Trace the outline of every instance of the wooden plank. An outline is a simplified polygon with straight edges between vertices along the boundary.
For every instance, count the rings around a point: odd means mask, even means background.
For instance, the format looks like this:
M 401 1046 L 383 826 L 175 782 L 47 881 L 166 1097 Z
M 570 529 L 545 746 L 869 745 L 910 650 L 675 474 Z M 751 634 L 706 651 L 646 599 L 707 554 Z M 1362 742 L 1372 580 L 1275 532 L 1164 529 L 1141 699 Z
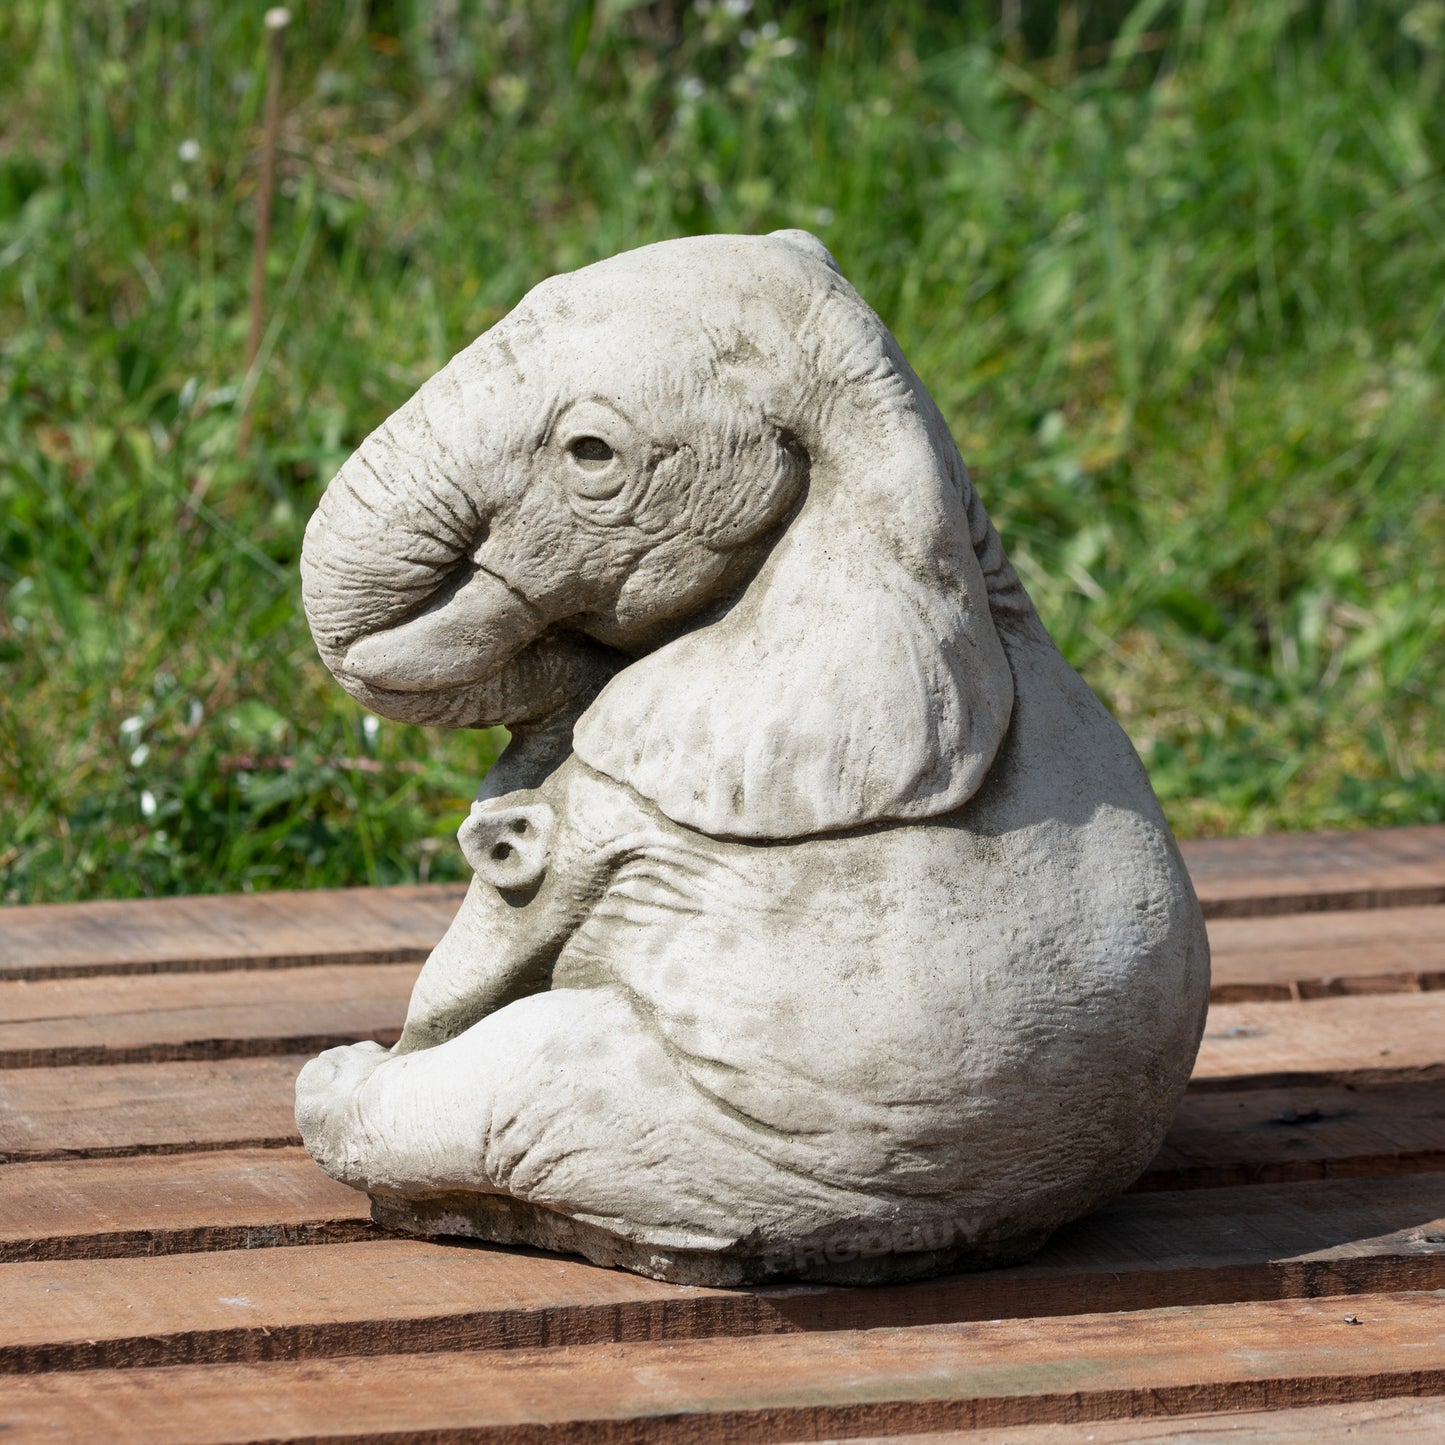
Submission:
M 1445 1056 L 1445 994 L 1321 999 L 1311 1003 L 1229 1004 L 1213 1009 L 1196 1076 L 1169 1141 L 1183 1146 L 1156 1164 L 1174 1185 L 1295 1179 L 1375 1169 L 1441 1169 L 1441 1061 Z M 299 1143 L 292 1117 L 293 1084 L 306 1055 L 269 1058 L 74 1068 L 39 1068 L 0 1072 L 0 1163 Z M 1219 1090 L 1233 1091 L 1234 1100 L 1206 1103 Z
M 1029 1264 L 892 1288 L 776 1287 L 747 1290 L 679 1288 L 570 1259 L 404 1238 L 335 1245 L 121 1259 L 0 1264 L 0 1373 L 464 1349 L 503 1349 L 626 1340 L 905 1326 L 1362 1292 L 1445 1288 L 1445 1198 L 1436 1179 L 1417 1176 L 1211 1191 L 1130 1195 L 1060 1232 Z
M 1212 1006 L 1190 1087 L 1271 1087 L 1330 1082 L 1362 1084 L 1445 1079 L 1445 991 L 1433 993 L 1324 998 L 1305 1002 L 1232 1003 Z
M 141 1153 L 166 1153 L 236 1147 L 272 1147 L 299 1142 L 293 1118 L 294 1079 L 307 1058 L 294 1055 L 272 1058 L 114 1066 L 43 1068 L 0 1072 L 0 1163 L 75 1157 L 105 1157 Z
M 1311 1405 L 1445 1392 L 1445 1297 L 1434 1293 L 1377 1295 L 969 1324 L 502 1352 L 470 1351 L 414 1356 L 54 1374 L 6 1381 L 0 1420 L 19 1441 L 40 1436 L 130 1442 L 218 1442 L 301 1439 L 550 1442 L 713 1442 L 991 1427 Z
M 298 1147 L 258 1150 L 213 1148 L 209 1152 L 146 1154 L 13 1164 L 0 1171 L 0 1260 L 117 1257 L 272 1244 L 335 1241 L 367 1235 L 366 1198 L 326 1178 Z M 1134 1189 L 1141 1191 L 1174 1190 L 1445 1171 L 1445 1090 L 1434 1085 L 1355 1090 L 1343 1088 L 1241 1091 L 1186 1096 L 1168 1141 Z M 276 1080 L 278 1094 L 269 1128 L 289 1128 L 289 1076 Z
M 327 1177 L 299 1147 L 13 1164 L 0 1169 L 0 1261 L 118 1257 L 351 1241 L 375 1237 L 366 1196 Z
M 238 970 L 220 974 L 108 975 L 0 983 L 0 1068 L 224 1058 L 308 1052 L 364 1037 L 390 1043 L 398 1036 L 417 969 L 415 964 L 372 964 Z M 1212 924 L 1216 1001 L 1282 1001 L 1361 993 L 1430 990 L 1445 984 L 1445 907 L 1220 920 Z
M 97 973 L 146 973 L 350 962 L 419 962 L 428 954 L 454 914 L 465 888 L 448 884 L 28 906 L 0 910 L 0 979 L 73 977 Z M 1191 841 L 1181 845 L 1207 915 L 1216 918 L 1358 908 L 1405 907 L 1445 903 L 1445 825 L 1385 830 Z
M 328 1179 L 298 1147 L 20 1163 L 0 1170 L 0 1260 L 118 1257 L 274 1244 L 336 1241 L 368 1235 L 366 1198 Z M 1343 1088 L 1241 1091 L 1187 1096 L 1164 1147 L 1135 1187 L 1137 1191 L 1178 1190 L 1445 1171 L 1445 1091 L 1433 1084 L 1361 1090 Z M 273 1128 L 288 1127 L 289 1077 L 279 1080 Z
M 1445 824 L 1381 830 L 1303 833 L 1256 837 L 1183 841 L 1181 848 L 1207 918 L 1217 918 L 1310 911 L 1430 905 L 1445 902 Z
M 1190 1092 L 1183 1101 L 1164 1145 L 1134 1189 L 1138 1190 L 1210 1188 L 1319 1179 L 1352 1178 L 1445 1170 L 1445 1090 L 1435 1081 L 1359 1088 L 1337 1084 L 1283 1088 Z
M 329 963 L 418 963 L 424 960 L 450 922 L 466 890 L 459 884 L 189 897 L 30 906 L 0 909 L 0 979 L 38 979 L 110 974 L 290 967 Z
M 1445 1169 L 1445 990 L 1445 892 L 1427 881 L 1435 842 L 1415 840 L 1388 873 L 1388 845 L 1343 884 L 1322 850 L 1295 849 L 1269 893 L 1252 892 L 1218 865 L 1210 896 L 1217 1000 L 1195 1084 L 1168 1143 L 1136 1192 L 1061 1234 L 1043 1258 L 1023 1268 L 893 1290 L 687 1291 L 528 1253 L 374 1237 L 362 1198 L 329 1182 L 291 1147 L 290 1086 L 304 1055 L 343 1038 L 394 1036 L 416 968 L 434 934 L 389 966 L 367 910 L 422 938 L 411 903 L 392 913 L 385 893 L 344 895 L 357 951 L 324 952 L 346 936 L 307 895 L 286 895 L 244 949 L 177 914 L 167 947 L 146 952 L 144 920 L 131 915 L 129 946 L 5 967 L 10 912 L 0 915 L 0 1066 L 21 1071 L 0 1079 L 0 1156 L 95 1155 L 13 1165 L 0 1176 L 0 1314 L 0 1370 L 84 1370 L 83 1382 L 151 1380 L 150 1407 L 183 1376 L 250 1371 L 252 1394 L 271 1403 L 271 1383 L 351 1368 L 346 1356 L 407 1350 L 423 1373 L 464 1349 L 469 1368 L 572 1357 L 572 1403 L 556 1415 L 545 1379 L 485 1375 L 446 1398 L 485 1417 L 496 1384 L 521 1415 L 394 1427 L 392 1404 L 360 1413 L 355 1438 L 411 1438 L 742 1439 L 778 1433 L 941 1428 L 987 1421 L 1082 1421 L 1097 1407 L 1123 1413 L 1270 1405 L 1445 1387 L 1439 1316 L 1432 1316 L 1430 1374 L 1395 1359 L 1365 1363 L 1378 1344 L 1365 1303 L 1387 1308 L 1386 1291 L 1445 1287 L 1445 1228 L 1436 1181 L 1413 1171 Z M 913 1359 L 898 1358 L 908 1386 L 858 1398 L 859 1367 L 845 1340 L 961 1327 L 968 1339 L 995 1320 L 1048 1328 L 1114 1309 L 1154 1347 L 1158 1306 L 1185 1306 L 1196 1322 L 1228 1300 L 1236 1311 L 1325 1291 L 1365 1324 L 1346 1326 L 1347 1369 L 1265 1381 L 1244 1358 L 1260 1351 L 1220 1332 L 1218 1355 L 1235 1348 L 1234 1380 L 1059 1385 L 1056 1364 L 1014 1347 L 993 1362 L 1011 1381 L 984 1401 L 918 1394 Z M 612 1410 L 619 1370 L 597 1362 L 609 1350 L 655 1351 L 638 1369 L 643 1397 L 689 1348 L 698 1363 L 671 1376 L 678 1409 Z M 760 1382 L 788 1399 L 690 1401 L 719 1353 L 737 1350 L 744 1390 Z M 93 1438 L 128 1438 L 99 1416 L 73 1431 L 44 1408 L 30 1422 Z M 799 1340 L 833 1357 L 831 1367 L 773 1354 Z M 396 1360 L 379 1357 L 352 1378 L 364 1389 Z M 1240 879 L 1257 881 L 1260 859 L 1234 848 Z M 1415 1348 L 1411 1325 L 1387 1332 L 1387 1350 Z M 1094 1334 L 1079 1338 L 1067 1369 L 1090 1360 Z M 1240 1189 L 1239 1182 L 1316 1178 L 1325 1182 Z M 461 892 L 456 889 L 430 925 L 440 934 Z M 51 1405 L 91 1409 L 82 1388 Z M 540 1267 L 580 1271 L 548 1285 Z M 1276 916 L 1278 905 L 1339 910 Z M 0 1382 L 27 1390 L 62 1376 Z M 1298 1330 L 1279 1330 L 1280 1348 L 1296 1348 Z M 261 1431 L 238 1403 L 239 1430 Z M 624 1291 L 595 1293 L 599 1275 Z M 398 1376 L 394 1398 L 413 1408 Z
M 1227 1002 L 1304 999 L 1363 993 L 1427 991 L 1445 988 L 1445 908 L 1438 906 L 1215 919 L 1208 925 L 1213 961 L 1212 1001 Z
M 1181 1445 L 1315 1445 L 1333 1439 L 1435 1445 L 1445 1438 L 1445 1395 L 1422 1398 L 1398 1398 L 1279 1410 L 1202 1414 L 1122 1421 L 1096 1421 L 1082 1431 L 1078 1424 L 1047 1425 L 903 1435 L 853 1437 L 853 1445 L 1082 1445 L 1128 1445 L 1132 1442 L 1177 1442 Z
M 398 1038 L 417 971 L 416 964 L 370 965 L 296 967 L 280 974 L 268 969 L 248 969 L 216 974 L 176 974 L 88 977 L 0 983 L 0 1069 L 311 1053 L 366 1037 L 390 1045 Z

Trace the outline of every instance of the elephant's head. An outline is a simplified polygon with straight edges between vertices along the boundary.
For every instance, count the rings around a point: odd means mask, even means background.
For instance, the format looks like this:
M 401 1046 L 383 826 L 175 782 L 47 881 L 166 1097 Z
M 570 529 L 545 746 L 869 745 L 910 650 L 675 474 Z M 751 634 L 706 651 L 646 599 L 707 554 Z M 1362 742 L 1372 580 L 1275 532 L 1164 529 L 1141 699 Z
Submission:
M 888 333 L 812 236 L 793 231 L 769 237 L 716 237 L 660 243 L 547 281 L 426 385 L 363 444 L 330 485 L 308 530 L 301 564 L 306 611 L 323 659 L 352 695 L 390 718 L 452 726 L 508 725 L 563 736 L 575 719 L 575 750 L 591 767 L 637 790 L 675 821 L 722 837 L 781 838 L 952 811 L 977 789 L 1008 727 L 1014 684 L 990 609 L 1027 608 L 940 416 Z

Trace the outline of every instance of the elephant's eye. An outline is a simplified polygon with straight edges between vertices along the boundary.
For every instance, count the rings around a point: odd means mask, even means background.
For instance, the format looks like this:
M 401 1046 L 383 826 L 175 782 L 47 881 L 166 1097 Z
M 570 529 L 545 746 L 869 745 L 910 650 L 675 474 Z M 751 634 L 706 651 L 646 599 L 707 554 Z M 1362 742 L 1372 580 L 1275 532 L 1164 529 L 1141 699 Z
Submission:
M 597 470 L 607 465 L 614 458 L 614 451 L 604 440 L 595 436 L 582 436 L 572 441 L 568 449 L 574 460 L 583 467 L 590 470 Z

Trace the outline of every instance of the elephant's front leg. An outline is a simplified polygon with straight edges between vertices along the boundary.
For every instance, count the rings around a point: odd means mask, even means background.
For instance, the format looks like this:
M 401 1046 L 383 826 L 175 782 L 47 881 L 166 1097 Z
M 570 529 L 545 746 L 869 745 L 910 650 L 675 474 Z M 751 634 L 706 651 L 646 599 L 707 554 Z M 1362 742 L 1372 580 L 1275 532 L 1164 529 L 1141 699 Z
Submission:
M 459 837 L 476 874 L 458 915 L 428 960 L 415 986 L 401 1040 L 390 1052 L 371 1042 L 328 1051 L 308 1065 L 298 1080 L 296 1116 L 307 1147 L 327 1171 L 362 1188 L 433 1178 L 447 1157 L 459 1161 L 460 1177 L 476 1178 L 475 1149 L 487 1131 L 476 1124 L 488 1107 L 488 1090 L 501 1064 L 493 1056 L 499 1040 L 519 1041 L 511 1026 L 519 1008 L 529 1019 L 551 986 L 553 968 L 563 947 L 597 906 L 623 859 L 657 845 L 657 829 L 635 798 L 571 760 L 538 788 L 477 802 Z
M 457 836 L 475 875 L 463 905 L 417 979 L 397 1054 L 429 1049 L 463 1032 L 481 1019 L 515 1001 L 551 986 L 551 972 L 563 947 L 603 897 L 618 868 L 629 855 L 656 847 L 662 837 L 654 814 L 631 793 L 596 774 L 571 757 L 537 787 L 477 800 Z
M 554 808 L 541 791 L 527 791 L 475 803 L 458 839 L 475 873 L 468 892 L 449 929 L 430 956 L 416 982 L 397 1053 L 408 1053 L 440 1044 L 511 1001 L 548 986 L 551 968 L 563 943 L 580 921 L 601 881 L 589 877 L 597 865 L 580 867 L 560 829 Z
M 456 1054 L 438 1048 L 510 1003 L 547 988 L 557 954 L 603 887 L 608 861 L 603 850 L 577 846 L 571 830 L 558 824 L 557 811 L 566 811 L 562 796 L 555 795 L 556 810 L 544 790 L 526 790 L 475 803 L 458 839 L 475 875 L 459 912 L 424 966 L 413 991 L 402 1036 L 393 1050 L 369 1041 L 328 1050 L 305 1067 L 297 1080 L 296 1118 L 307 1147 L 329 1173 L 360 1188 L 395 1176 L 428 1177 L 449 1152 L 467 1154 L 466 1139 L 451 1137 L 446 1129 L 465 1117 L 470 1078 L 458 1074 Z M 454 1095 L 463 1114 L 434 1109 L 425 1117 L 401 1119 L 391 1099 Z

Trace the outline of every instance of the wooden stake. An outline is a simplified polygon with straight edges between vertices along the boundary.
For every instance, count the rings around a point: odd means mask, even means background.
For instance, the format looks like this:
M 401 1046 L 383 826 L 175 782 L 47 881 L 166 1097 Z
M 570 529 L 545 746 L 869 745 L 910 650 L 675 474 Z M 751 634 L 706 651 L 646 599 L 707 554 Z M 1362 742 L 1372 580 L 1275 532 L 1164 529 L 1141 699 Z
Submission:
M 285 31 L 291 20 L 290 12 L 281 6 L 267 10 L 264 19 L 267 35 L 267 86 L 264 111 L 263 135 L 249 301 L 249 318 L 242 400 L 242 408 L 237 445 L 238 456 L 244 456 L 249 447 L 252 423 L 252 405 L 259 378 L 254 373 L 263 333 L 265 274 L 270 235 L 276 152 L 280 123 Z

